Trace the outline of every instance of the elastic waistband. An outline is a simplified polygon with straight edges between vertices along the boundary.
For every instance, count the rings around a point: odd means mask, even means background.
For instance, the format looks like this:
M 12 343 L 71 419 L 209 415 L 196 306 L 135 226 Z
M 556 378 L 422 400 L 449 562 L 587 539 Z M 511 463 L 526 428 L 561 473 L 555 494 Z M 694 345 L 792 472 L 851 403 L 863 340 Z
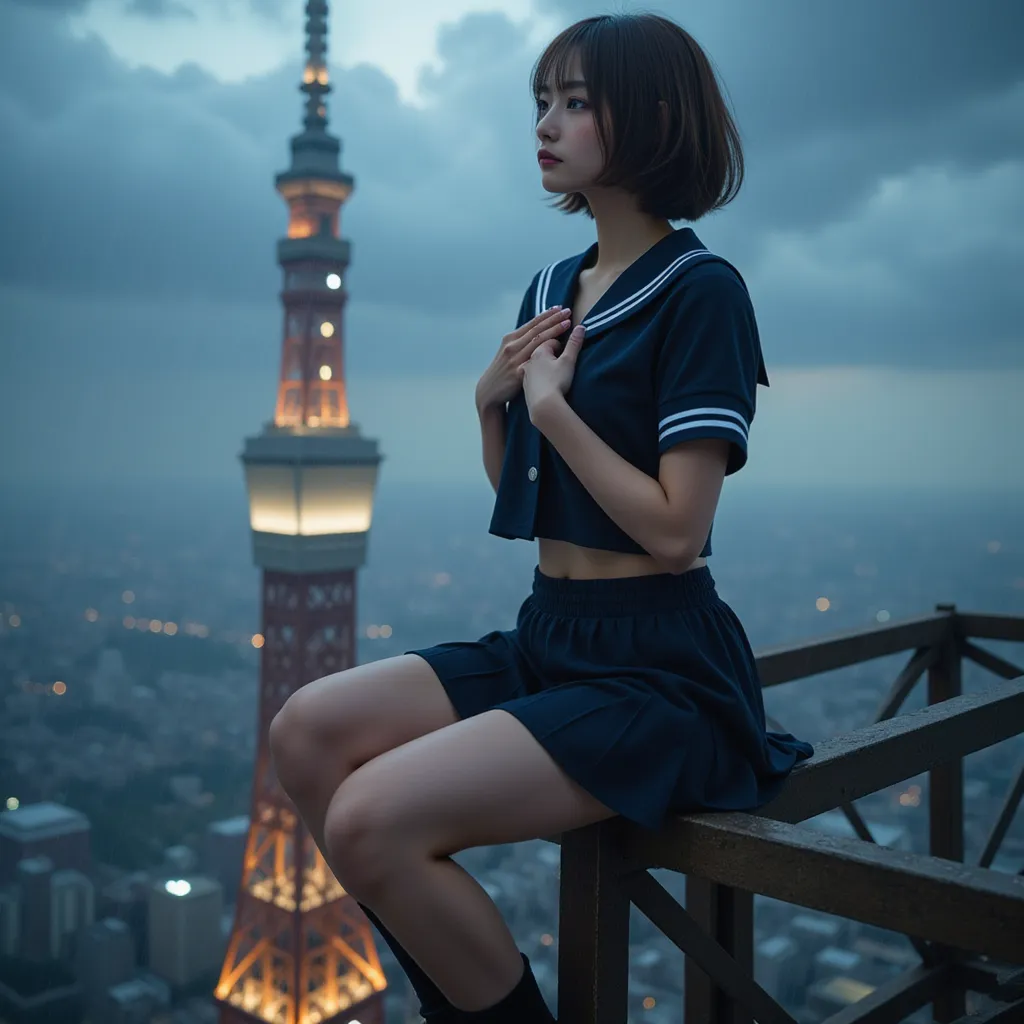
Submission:
M 548 577 L 535 567 L 532 596 L 535 607 L 542 612 L 565 616 L 598 617 L 630 615 L 678 610 L 709 604 L 718 599 L 710 567 L 706 565 L 680 574 L 657 574 L 620 578 L 579 580 Z

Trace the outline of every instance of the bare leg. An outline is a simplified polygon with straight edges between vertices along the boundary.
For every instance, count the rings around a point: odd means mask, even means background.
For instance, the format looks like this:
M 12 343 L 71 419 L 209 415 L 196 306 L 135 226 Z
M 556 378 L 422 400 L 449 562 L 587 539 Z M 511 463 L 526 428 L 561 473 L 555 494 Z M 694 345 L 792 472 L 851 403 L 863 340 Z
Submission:
M 377 914 L 456 1008 L 473 1011 L 492 1006 L 511 991 L 522 973 L 522 961 L 511 934 L 491 898 L 449 855 L 462 849 L 549 836 L 611 817 L 613 813 L 569 778 L 516 718 L 496 709 L 416 739 L 358 768 L 339 788 L 326 815 L 325 836 L 329 862 L 342 884 Z
M 403 655 L 346 670 L 308 683 L 291 696 L 270 725 L 269 741 L 276 773 L 283 789 L 290 796 L 319 850 L 325 854 L 323 831 L 327 808 L 339 786 L 352 771 L 382 753 L 418 737 L 457 722 L 457 716 L 439 680 L 426 661 L 416 655 Z

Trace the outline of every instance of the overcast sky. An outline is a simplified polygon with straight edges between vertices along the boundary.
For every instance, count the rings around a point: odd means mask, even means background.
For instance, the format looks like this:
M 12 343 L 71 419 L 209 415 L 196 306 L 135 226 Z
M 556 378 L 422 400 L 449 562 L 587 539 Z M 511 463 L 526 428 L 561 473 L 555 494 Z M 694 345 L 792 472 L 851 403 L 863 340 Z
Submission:
M 1024 488 L 1024 6 L 1010 0 L 835 0 L 667 0 L 655 9 L 677 18 L 708 49 L 727 87 L 746 144 L 747 180 L 737 201 L 694 227 L 704 242 L 738 264 L 752 290 L 773 387 L 761 391 L 745 484 L 952 484 Z M 272 412 L 280 344 L 279 275 L 273 248 L 287 221 L 272 175 L 287 166 L 287 139 L 300 125 L 303 0 L 0 0 L 0 410 L 4 477 L 17 482 L 58 475 L 71 479 L 242 478 L 235 454 Z M 355 419 L 381 442 L 391 480 L 483 480 L 471 393 L 536 268 L 588 246 L 593 224 L 551 211 L 534 162 L 528 71 L 548 37 L 575 18 L 608 8 L 576 0 L 402 0 L 375 5 L 331 0 L 331 118 L 357 189 L 342 213 L 343 234 L 353 243 L 346 328 L 350 399 Z

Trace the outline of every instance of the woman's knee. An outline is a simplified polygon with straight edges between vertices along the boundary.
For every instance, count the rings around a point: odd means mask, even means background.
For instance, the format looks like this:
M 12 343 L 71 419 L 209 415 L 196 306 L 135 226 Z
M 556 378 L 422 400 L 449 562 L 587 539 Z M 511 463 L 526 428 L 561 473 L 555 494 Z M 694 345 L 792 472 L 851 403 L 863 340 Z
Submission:
M 338 754 L 339 737 L 328 735 L 330 729 L 323 705 L 323 695 L 315 684 L 311 683 L 290 695 L 269 725 L 268 741 L 277 776 L 286 791 L 302 786 L 322 775 L 325 767 L 323 755 L 325 744 L 331 746 Z
M 387 803 L 379 800 L 352 776 L 340 786 L 330 804 L 324 823 L 324 840 L 331 867 L 339 881 L 351 895 L 372 906 L 376 896 L 399 868 L 396 862 L 400 854 L 408 849 L 400 837 L 400 824 L 390 812 Z

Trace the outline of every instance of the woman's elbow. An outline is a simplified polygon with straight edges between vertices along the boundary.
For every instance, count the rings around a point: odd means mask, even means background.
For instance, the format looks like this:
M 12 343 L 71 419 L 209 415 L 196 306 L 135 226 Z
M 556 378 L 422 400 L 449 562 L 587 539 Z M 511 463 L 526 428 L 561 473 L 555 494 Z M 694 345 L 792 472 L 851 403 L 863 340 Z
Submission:
M 650 552 L 659 565 L 665 572 L 676 575 L 682 574 L 688 570 L 699 556 L 703 546 L 695 544 L 690 538 L 668 537 L 657 546 L 657 551 Z

